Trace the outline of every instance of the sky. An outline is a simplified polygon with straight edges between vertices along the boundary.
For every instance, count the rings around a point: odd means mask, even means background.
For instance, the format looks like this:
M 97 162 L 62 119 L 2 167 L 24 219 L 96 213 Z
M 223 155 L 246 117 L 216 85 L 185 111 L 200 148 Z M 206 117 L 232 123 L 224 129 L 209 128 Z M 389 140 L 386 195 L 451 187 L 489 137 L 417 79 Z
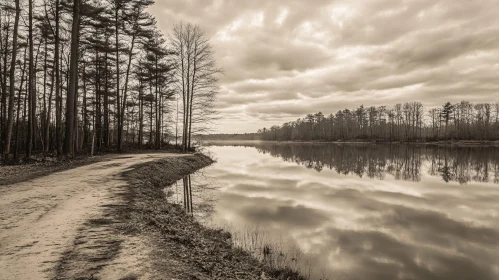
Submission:
M 220 77 L 221 90 L 217 103 L 220 119 L 213 133 L 234 133 L 255 132 L 261 128 L 295 120 L 309 113 L 322 112 L 326 115 L 345 108 L 353 109 L 359 106 L 392 106 L 398 103 L 420 101 L 426 107 L 440 106 L 448 101 L 454 103 L 464 100 L 475 102 L 499 102 L 499 17 L 497 13 L 499 0 L 268 0 L 158 0 L 148 11 L 154 15 L 162 32 L 169 35 L 174 24 L 182 21 L 199 25 L 210 39 L 215 51 L 215 59 L 224 72 Z

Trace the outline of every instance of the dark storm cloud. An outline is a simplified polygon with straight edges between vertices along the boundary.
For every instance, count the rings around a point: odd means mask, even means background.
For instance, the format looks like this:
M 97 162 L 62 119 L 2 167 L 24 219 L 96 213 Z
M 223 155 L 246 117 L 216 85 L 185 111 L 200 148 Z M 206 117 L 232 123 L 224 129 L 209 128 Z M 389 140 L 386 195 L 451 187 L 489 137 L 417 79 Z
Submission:
M 410 1 L 388 0 L 308 0 L 256 0 L 252 1 L 232 0 L 158 0 L 151 11 L 156 17 L 162 30 L 168 32 L 175 22 L 183 21 L 197 23 L 205 30 L 215 48 L 217 61 L 226 73 L 221 78 L 222 92 L 219 99 L 219 108 L 223 115 L 219 132 L 237 132 L 254 131 L 258 128 L 296 119 L 307 113 L 321 111 L 327 114 L 346 107 L 350 108 L 362 105 L 393 105 L 400 102 L 419 100 L 429 107 L 439 106 L 447 101 L 458 102 L 463 99 L 473 102 L 488 102 L 499 101 L 499 87 L 496 82 L 499 77 L 499 18 L 496 14 L 497 0 L 458 1 L 450 0 L 418 0 Z

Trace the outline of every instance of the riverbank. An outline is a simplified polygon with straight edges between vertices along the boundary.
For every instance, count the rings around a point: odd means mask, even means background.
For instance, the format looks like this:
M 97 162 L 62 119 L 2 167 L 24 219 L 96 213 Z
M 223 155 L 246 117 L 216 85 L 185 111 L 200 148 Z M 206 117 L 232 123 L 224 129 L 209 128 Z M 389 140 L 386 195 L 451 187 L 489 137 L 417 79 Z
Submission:
M 129 235 L 139 236 L 153 246 L 148 253 L 149 259 L 148 269 L 128 279 L 138 279 L 140 275 L 146 275 L 150 279 L 297 279 L 305 279 L 297 274 L 289 270 L 274 270 L 266 266 L 251 256 L 249 252 L 236 248 L 232 244 L 230 234 L 221 230 L 210 229 L 203 226 L 178 205 L 169 203 L 164 192 L 164 188 L 197 170 L 214 163 L 209 157 L 199 154 L 190 157 L 174 158 L 169 158 L 136 166 L 130 171 L 123 174 L 128 182 L 128 188 L 126 196 L 127 208 L 123 216 L 125 220 L 124 228 Z

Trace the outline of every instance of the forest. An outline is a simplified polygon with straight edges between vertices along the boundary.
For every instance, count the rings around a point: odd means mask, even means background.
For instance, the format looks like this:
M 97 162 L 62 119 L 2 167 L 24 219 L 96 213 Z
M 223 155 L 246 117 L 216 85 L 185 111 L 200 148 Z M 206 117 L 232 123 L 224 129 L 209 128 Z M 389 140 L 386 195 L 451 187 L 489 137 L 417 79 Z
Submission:
M 221 71 L 216 65 L 209 40 L 199 26 L 188 23 L 177 23 L 169 34 L 162 34 L 158 28 L 156 21 L 147 11 L 154 1 L 148 0 L 0 0 L 0 89 L 1 95 L 0 118 L 0 150 L 5 161 L 28 159 L 35 155 L 68 156 L 85 153 L 92 154 L 101 151 L 122 151 L 130 147 L 159 149 L 165 144 L 174 144 L 183 150 L 191 150 L 193 141 L 191 135 L 205 131 L 216 117 L 214 103 L 219 90 L 218 75 Z
M 466 140 L 499 140 L 499 103 L 483 103 L 475 104 L 465 101 L 455 104 L 448 102 L 441 107 L 426 110 L 421 102 L 410 102 L 402 104 L 396 104 L 392 109 L 386 106 L 372 107 L 361 106 L 353 110 L 345 109 L 333 114 L 325 115 L 321 112 L 311 114 L 292 122 L 284 123 L 283 125 L 260 129 L 256 138 L 253 134 L 250 139 L 285 141 L 317 141 L 364 140 L 388 142 L 395 141 L 409 142 L 415 141 Z

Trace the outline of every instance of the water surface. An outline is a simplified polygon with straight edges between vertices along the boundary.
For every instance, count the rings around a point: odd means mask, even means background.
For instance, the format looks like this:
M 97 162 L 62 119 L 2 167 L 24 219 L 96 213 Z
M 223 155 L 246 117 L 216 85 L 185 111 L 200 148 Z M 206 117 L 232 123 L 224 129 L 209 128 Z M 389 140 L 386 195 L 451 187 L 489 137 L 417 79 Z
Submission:
M 316 278 L 324 277 L 326 272 L 334 279 L 446 279 L 499 280 L 499 148 L 461 147 L 448 147 L 401 145 L 293 144 L 261 142 L 234 146 L 212 146 L 208 148 L 218 162 L 190 178 L 192 197 L 192 207 L 187 209 L 209 225 L 242 229 L 254 227 L 264 228 L 267 235 L 283 244 L 283 248 L 298 250 L 301 257 L 298 266 L 311 268 L 311 274 Z M 176 201 L 183 204 L 182 191 L 182 186 L 177 186 Z

